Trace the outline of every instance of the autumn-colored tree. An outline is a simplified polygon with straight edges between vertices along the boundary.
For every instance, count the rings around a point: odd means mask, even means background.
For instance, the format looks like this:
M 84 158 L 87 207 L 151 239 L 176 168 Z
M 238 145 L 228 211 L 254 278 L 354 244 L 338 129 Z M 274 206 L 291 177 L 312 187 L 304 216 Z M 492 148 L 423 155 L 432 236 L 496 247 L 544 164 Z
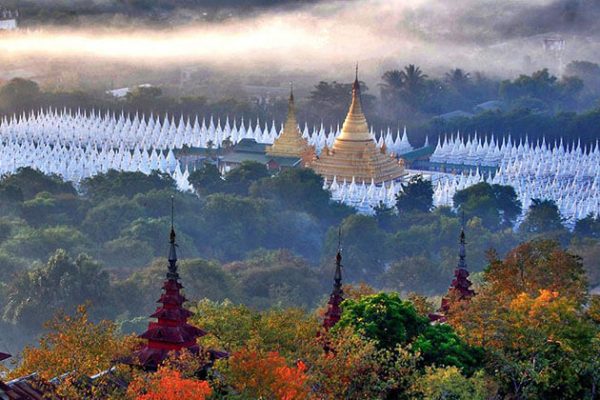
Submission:
M 251 347 L 263 352 L 276 351 L 283 356 L 290 359 L 297 359 L 305 356 L 307 352 L 320 350 L 316 348 L 311 348 L 319 328 L 318 322 L 314 315 L 308 314 L 303 310 L 294 308 L 284 309 L 273 309 L 261 312 L 255 311 L 244 305 L 237 305 L 227 301 L 223 302 L 213 302 L 205 300 L 191 308 L 194 313 L 192 319 L 197 326 L 201 326 L 210 333 L 202 339 L 202 344 L 209 348 L 225 349 L 233 353 L 247 347 Z
M 485 286 L 486 290 L 476 296 L 460 317 L 456 313 L 450 321 L 469 342 L 484 346 L 488 352 L 488 368 L 494 371 L 494 375 L 501 385 L 501 390 L 517 399 L 534 398 L 556 398 L 559 393 L 561 398 L 581 398 L 594 387 L 592 380 L 597 379 L 597 375 L 589 367 L 597 357 L 593 351 L 595 328 L 576 299 L 560 295 L 557 291 L 542 290 L 536 295 L 521 293 L 512 299 L 496 296 Z
M 484 276 L 486 283 L 490 285 L 489 290 L 497 296 L 510 300 L 522 293 L 526 293 L 533 296 L 537 295 L 540 290 L 559 291 L 562 296 L 566 296 L 576 300 L 581 304 L 585 301 L 587 292 L 587 282 L 581 260 L 577 257 L 563 250 L 557 242 L 550 240 L 537 240 L 523 243 L 508 253 L 503 261 L 492 255 L 489 266 Z
M 10 377 L 17 377 L 36 372 L 46 380 L 67 373 L 71 373 L 79 375 L 93 375 L 109 368 L 115 359 L 128 353 L 137 343 L 136 339 L 129 337 L 119 337 L 115 324 L 109 321 L 94 323 L 89 320 L 87 306 L 79 306 L 76 313 L 72 316 L 59 313 L 50 321 L 46 323 L 46 328 L 49 332 L 41 336 L 38 347 L 27 347 L 23 350 L 21 363 L 10 373 Z
M 224 377 L 224 383 L 232 388 L 237 393 L 242 394 L 243 398 L 285 400 L 307 400 L 310 396 L 309 377 L 306 372 L 308 367 L 301 361 L 297 361 L 294 365 L 290 365 L 286 359 L 276 352 L 268 352 L 264 353 L 251 349 L 243 349 L 231 355 L 229 359 L 218 362 L 217 367 Z
M 498 332 L 502 337 L 502 347 L 492 352 L 492 363 L 495 367 L 496 375 L 517 398 L 552 398 L 575 399 L 583 398 L 592 385 L 580 375 L 580 368 L 589 363 L 593 355 L 593 346 L 594 328 L 583 316 L 583 312 L 575 300 L 548 290 L 541 290 L 536 297 L 525 293 L 518 295 L 509 305 L 505 316 Z
M 362 297 L 375 294 L 378 292 L 376 289 L 369 285 L 364 282 L 361 282 L 357 284 L 347 284 L 343 285 L 344 297 L 347 299 L 360 300 Z
M 425 372 L 416 382 L 412 389 L 416 398 L 420 398 L 424 400 L 440 400 L 444 399 L 463 400 L 484 400 L 492 397 L 494 391 L 494 387 L 488 387 L 488 382 L 486 382 L 483 371 L 480 371 L 468 379 L 457 367 L 447 367 L 443 368 L 427 367 Z
M 413 383 L 418 357 L 405 349 L 398 347 L 392 350 L 379 350 L 375 342 L 367 340 L 356 334 L 350 327 L 324 333 L 320 340 L 327 340 L 329 351 L 321 353 L 309 360 L 311 385 L 314 389 L 315 395 L 318 399 L 365 399 L 386 398 L 393 393 L 407 393 L 408 389 Z
M 165 366 L 159 368 L 157 372 L 152 374 L 140 375 L 129 384 L 128 393 L 129 398 L 136 400 L 182 400 L 186 399 L 203 400 L 211 395 L 212 391 L 209 385 L 206 381 L 183 377 L 181 372 Z

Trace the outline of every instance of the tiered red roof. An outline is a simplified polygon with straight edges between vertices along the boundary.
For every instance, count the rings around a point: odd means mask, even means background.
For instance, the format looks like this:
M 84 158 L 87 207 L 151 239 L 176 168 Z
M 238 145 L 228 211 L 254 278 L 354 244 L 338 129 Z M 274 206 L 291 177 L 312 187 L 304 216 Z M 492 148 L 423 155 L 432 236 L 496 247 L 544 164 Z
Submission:
M 169 352 L 178 351 L 185 349 L 198 354 L 200 349 L 196 341 L 199 337 L 204 336 L 206 332 L 187 323 L 188 318 L 193 314 L 182 306 L 186 299 L 180 292 L 183 287 L 179 282 L 179 275 L 177 271 L 176 234 L 172 227 L 170 235 L 170 248 L 168 260 L 169 264 L 167 278 L 162 287 L 163 293 L 157 302 L 161 306 L 149 317 L 156 318 L 156 322 L 150 322 L 146 331 L 138 337 L 147 340 L 147 344 L 136 352 L 137 362 L 145 369 L 156 369 L 167 357 Z
M 464 229 L 461 229 L 460 239 L 459 260 L 457 267 L 454 272 L 454 276 L 447 295 L 442 299 L 441 306 L 438 312 L 429 316 L 432 321 L 437 321 L 442 322 L 446 321 L 446 315 L 450 309 L 451 303 L 458 301 L 469 301 L 475 294 L 474 290 L 471 289 L 472 283 L 469 279 L 469 274 L 466 262 L 465 237 Z
M 341 263 L 342 259 L 341 252 L 339 249 L 336 256 L 336 264 L 333 289 L 328 302 L 327 309 L 323 323 L 324 330 L 328 330 L 334 326 L 340 319 L 342 311 L 340 305 L 344 300 L 343 296 L 342 283 Z

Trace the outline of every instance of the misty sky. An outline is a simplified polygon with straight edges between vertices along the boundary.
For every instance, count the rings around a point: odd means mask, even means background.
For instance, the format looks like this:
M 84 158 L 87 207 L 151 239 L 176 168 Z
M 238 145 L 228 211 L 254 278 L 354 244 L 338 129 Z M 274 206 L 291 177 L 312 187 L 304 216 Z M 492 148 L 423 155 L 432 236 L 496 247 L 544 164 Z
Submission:
M 85 27 L 69 28 L 46 27 L 13 35 L 0 36 L 0 51 L 17 59 L 25 55 L 65 56 L 74 59 L 99 57 L 137 63 L 205 63 L 232 68 L 255 67 L 329 72 L 359 62 L 364 71 L 377 74 L 384 69 L 415 62 L 433 71 L 457 67 L 506 75 L 512 75 L 546 65 L 552 69 L 558 69 L 558 62 L 543 49 L 543 37 L 563 37 L 567 45 L 563 58 L 564 64 L 577 58 L 598 62 L 600 31 L 600 2 L 589 0 L 532 0 L 526 1 L 458 0 L 357 0 L 353 1 L 322 1 L 304 6 L 267 8 L 250 16 L 235 17 L 219 23 L 200 23 L 177 25 L 177 18 L 187 10 L 175 10 L 170 28 L 141 27 L 136 23 L 132 29 L 110 28 L 110 24 L 97 21 Z M 73 0 L 80 6 L 86 2 L 82 0 Z

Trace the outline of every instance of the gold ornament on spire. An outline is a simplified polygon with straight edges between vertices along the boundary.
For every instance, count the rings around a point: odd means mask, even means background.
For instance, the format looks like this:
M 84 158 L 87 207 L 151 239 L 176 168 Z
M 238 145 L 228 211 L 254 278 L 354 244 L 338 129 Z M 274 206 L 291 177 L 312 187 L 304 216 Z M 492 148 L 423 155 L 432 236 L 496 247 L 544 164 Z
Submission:
M 334 141 L 331 151 L 322 151 L 319 157 L 310 166 L 329 181 L 336 177 L 338 181 L 346 180 L 351 182 L 354 177 L 356 182 L 369 182 L 373 181 L 377 184 L 395 180 L 406 174 L 403 167 L 395 158 L 389 157 L 378 148 L 374 139 L 369 130 L 367 122 L 362 109 L 360 95 L 360 84 L 358 78 L 358 63 L 356 69 L 356 74 L 352 89 L 352 101 L 340 134 Z

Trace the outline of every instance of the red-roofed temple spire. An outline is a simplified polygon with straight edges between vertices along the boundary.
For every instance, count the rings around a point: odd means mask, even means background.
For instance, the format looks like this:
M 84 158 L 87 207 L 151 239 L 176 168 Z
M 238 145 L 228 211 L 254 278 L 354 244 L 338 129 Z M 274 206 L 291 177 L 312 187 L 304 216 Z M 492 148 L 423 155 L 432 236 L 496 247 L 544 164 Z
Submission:
M 454 272 L 454 277 L 448 290 L 448 294 L 442 299 L 441 306 L 437 314 L 431 314 L 429 318 L 433 321 L 437 321 L 444 322 L 446 319 L 446 315 L 450 309 L 452 303 L 457 302 L 470 300 L 475 294 L 474 290 L 471 289 L 472 283 L 469 278 L 469 272 L 467 268 L 465 244 L 464 220 L 463 225 L 461 229 L 459 247 L 459 258 L 457 266 Z
M 170 245 L 168 257 L 168 271 L 162 288 L 163 292 L 158 301 L 159 305 L 156 310 L 150 317 L 155 318 L 156 322 L 150 322 L 146 331 L 138 337 L 147 340 L 147 344 L 136 352 L 137 360 L 142 367 L 151 370 L 156 369 L 160 363 L 166 359 L 169 352 L 186 349 L 194 353 L 199 353 L 200 349 L 196 341 L 197 338 L 206 335 L 204 331 L 187 323 L 187 319 L 193 314 L 182 306 L 186 299 L 180 292 L 183 287 L 179 281 L 179 275 L 177 271 L 176 235 L 172 221 L 170 236 Z
M 334 279 L 333 289 L 328 302 L 323 325 L 324 329 L 328 330 L 334 326 L 340 319 L 342 311 L 340 305 L 344 300 L 343 295 L 344 295 L 342 287 L 342 270 L 341 239 L 338 245 L 338 250 L 336 255 Z M 340 232 L 340 239 L 341 237 L 341 230 Z

